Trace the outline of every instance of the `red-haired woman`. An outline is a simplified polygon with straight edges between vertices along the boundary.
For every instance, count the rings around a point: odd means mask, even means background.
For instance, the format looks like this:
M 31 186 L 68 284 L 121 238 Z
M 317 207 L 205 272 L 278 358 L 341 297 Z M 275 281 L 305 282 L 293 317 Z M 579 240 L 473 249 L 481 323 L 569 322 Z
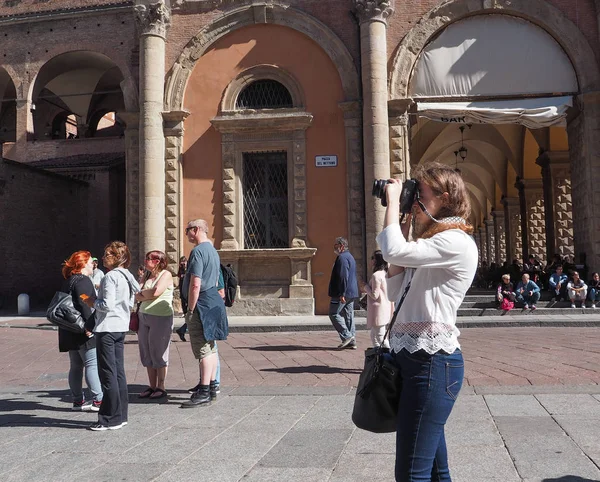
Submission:
M 58 332 L 59 346 L 59 352 L 69 352 L 70 366 L 68 380 L 73 400 L 73 410 L 84 411 L 99 411 L 103 395 L 98 373 L 96 350 L 96 338 L 90 336 L 94 325 L 94 316 L 92 310 L 84 302 L 85 298 L 95 298 L 95 290 L 90 277 L 93 271 L 93 265 L 91 253 L 86 251 L 76 251 L 63 264 L 62 273 L 65 280 L 61 289 L 64 293 L 71 293 L 74 306 L 81 314 L 88 333 L 78 334 L 59 328 Z M 82 385 L 82 380 L 84 373 L 84 367 L 86 383 L 91 393 L 91 399 L 86 401 Z
M 138 344 L 142 365 L 147 368 L 149 386 L 139 394 L 140 398 L 158 399 L 166 396 L 165 383 L 173 324 L 173 294 L 174 288 L 172 275 L 167 269 L 167 256 L 161 251 L 155 250 L 147 253 L 145 259 L 145 268 L 148 276 L 143 285 L 141 290 L 136 296 L 136 300 L 141 303 L 139 313 L 140 322 L 138 334 Z
M 139 283 L 127 269 L 131 262 L 131 255 L 128 247 L 122 241 L 113 241 L 104 248 L 103 264 L 110 271 L 102 278 L 97 298 L 85 301 L 96 309 L 94 331 L 97 341 L 98 369 L 104 397 L 98 416 L 98 422 L 89 427 L 93 431 L 115 430 L 124 426 L 128 420 L 128 391 L 124 365 L 124 345 L 125 335 L 129 331 L 130 311 L 134 304 L 134 296 L 139 290 Z

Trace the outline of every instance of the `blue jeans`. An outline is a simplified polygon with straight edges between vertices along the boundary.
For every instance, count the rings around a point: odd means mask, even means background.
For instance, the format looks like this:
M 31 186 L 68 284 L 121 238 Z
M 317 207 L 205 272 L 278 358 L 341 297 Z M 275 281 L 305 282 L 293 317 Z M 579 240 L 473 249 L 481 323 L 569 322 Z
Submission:
M 103 397 L 98 371 L 96 352 L 96 348 L 87 349 L 83 346 L 78 350 L 69 350 L 70 366 L 68 380 L 74 402 L 80 402 L 85 400 L 82 385 L 82 379 L 84 375 L 84 366 L 86 383 L 92 395 L 92 400 L 97 401 L 101 401 Z
M 535 292 L 530 296 L 526 294 L 517 294 L 516 300 L 522 303 L 527 304 L 535 304 L 539 301 L 540 297 L 540 293 L 539 292 Z
M 600 301 L 600 289 L 592 288 L 590 288 L 588 296 L 589 300 L 593 302 L 597 302 Z
M 346 300 L 346 303 L 342 303 L 339 298 L 331 298 L 329 310 L 329 317 L 334 327 L 337 331 L 342 341 L 355 336 L 354 307 L 354 299 Z
M 431 355 L 421 350 L 411 354 L 404 349 L 393 355 L 395 364 L 399 367 L 402 378 L 402 390 L 398 413 L 398 426 L 396 440 L 396 454 L 395 477 L 398 482 L 430 481 L 435 482 L 451 482 L 448 464 L 444 428 L 462 385 L 464 374 L 464 363 L 461 351 L 457 349 L 451 356 L 442 352 Z
M 220 384 L 220 373 L 221 369 L 220 362 L 220 357 L 219 357 L 217 344 L 215 341 L 215 346 L 217 353 L 217 365 L 216 376 L 215 380 L 217 384 Z

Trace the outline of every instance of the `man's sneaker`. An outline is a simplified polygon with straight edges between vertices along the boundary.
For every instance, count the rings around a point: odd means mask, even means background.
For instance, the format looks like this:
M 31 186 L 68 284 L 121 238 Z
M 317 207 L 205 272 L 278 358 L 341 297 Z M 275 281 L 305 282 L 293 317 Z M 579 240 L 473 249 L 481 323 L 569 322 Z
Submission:
M 355 344 L 355 339 L 352 337 L 348 337 L 339 344 L 337 348 L 340 349 L 346 348 L 347 346 L 352 344 L 354 342 Z
M 84 411 L 84 407 L 86 404 L 84 400 L 80 401 L 82 402 L 73 402 L 72 409 L 74 411 Z
M 531 305 L 531 309 L 532 311 L 537 309 L 536 305 Z
M 523 308 L 523 310 L 525 310 L 529 309 L 529 305 L 527 304 L 525 304 Z
M 194 393 L 188 401 L 184 402 L 179 406 L 182 408 L 192 408 L 202 406 L 207 406 L 211 404 L 211 399 L 210 390 L 209 386 L 201 386 L 199 390 Z
M 215 381 L 211 381 L 209 387 L 210 397 L 211 401 L 215 401 L 217 398 L 217 396 L 220 391 L 219 384 Z
M 189 389 L 188 388 L 188 393 L 193 394 L 199 390 L 201 385 L 201 383 L 198 383 L 197 385 Z
M 576 308 L 576 307 L 575 303 L 572 303 L 571 306 L 571 308 Z
M 582 302 L 581 304 L 581 308 L 584 309 L 586 308 L 586 306 L 585 302 Z
M 596 309 L 596 304 L 594 303 L 592 303 L 591 307 L 592 309 Z
M 121 428 L 124 424 L 122 423 L 118 425 L 113 426 L 109 426 L 103 425 L 99 423 L 92 424 L 94 425 L 89 426 L 89 430 L 96 431 L 116 430 Z
M 82 404 L 80 411 L 86 411 L 97 412 L 101 409 L 100 408 L 102 402 L 100 401 L 88 401 Z

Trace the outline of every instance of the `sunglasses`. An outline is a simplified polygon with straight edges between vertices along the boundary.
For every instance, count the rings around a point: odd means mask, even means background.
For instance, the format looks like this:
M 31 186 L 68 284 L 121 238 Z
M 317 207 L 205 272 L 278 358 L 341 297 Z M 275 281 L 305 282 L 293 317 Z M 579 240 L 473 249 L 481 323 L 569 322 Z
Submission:
M 160 257 L 154 256 L 149 256 L 145 258 L 147 259 L 145 260 L 152 261 L 160 261 Z
M 197 228 L 195 227 L 197 226 L 193 226 L 191 227 L 186 227 L 185 229 L 185 233 L 188 234 L 190 230 Z

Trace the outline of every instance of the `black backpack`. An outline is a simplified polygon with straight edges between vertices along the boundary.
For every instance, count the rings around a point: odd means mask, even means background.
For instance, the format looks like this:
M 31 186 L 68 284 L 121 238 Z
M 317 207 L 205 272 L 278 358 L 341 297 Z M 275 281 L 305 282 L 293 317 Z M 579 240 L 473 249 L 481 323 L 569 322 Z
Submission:
M 235 300 L 238 283 L 237 277 L 235 273 L 230 264 L 226 265 L 220 264 L 220 268 L 223 276 L 225 295 L 225 306 L 230 307 L 232 306 Z

